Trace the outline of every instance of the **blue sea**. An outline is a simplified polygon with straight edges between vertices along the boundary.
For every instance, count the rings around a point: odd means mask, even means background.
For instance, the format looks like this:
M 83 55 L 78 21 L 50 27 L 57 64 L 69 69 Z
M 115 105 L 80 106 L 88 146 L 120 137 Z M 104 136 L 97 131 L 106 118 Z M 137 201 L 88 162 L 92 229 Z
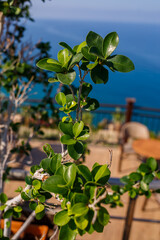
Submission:
M 91 96 L 96 98 L 101 103 L 125 104 L 125 98 L 132 97 L 136 98 L 136 105 L 158 108 L 160 108 L 160 25 L 158 24 L 127 23 L 109 22 L 79 21 L 49 20 L 44 20 L 37 20 L 33 23 L 27 23 L 27 30 L 25 36 L 26 39 L 30 39 L 34 43 L 39 40 L 46 41 L 50 41 L 52 47 L 51 52 L 52 57 L 56 59 L 57 52 L 62 48 L 57 44 L 63 40 L 71 46 L 77 45 L 78 44 L 85 40 L 87 33 L 92 30 L 104 37 L 110 32 L 115 31 L 119 34 L 120 41 L 115 53 L 126 55 L 134 62 L 135 70 L 129 73 L 120 73 L 116 72 L 114 73 L 110 72 L 109 77 L 109 82 L 105 85 L 101 84 L 95 85 L 93 82 L 93 91 Z M 41 98 L 43 93 L 41 86 L 38 86 L 38 93 L 34 98 Z M 87 75 L 87 81 L 91 83 L 90 77 Z M 78 77 L 76 81 L 76 85 L 78 82 Z

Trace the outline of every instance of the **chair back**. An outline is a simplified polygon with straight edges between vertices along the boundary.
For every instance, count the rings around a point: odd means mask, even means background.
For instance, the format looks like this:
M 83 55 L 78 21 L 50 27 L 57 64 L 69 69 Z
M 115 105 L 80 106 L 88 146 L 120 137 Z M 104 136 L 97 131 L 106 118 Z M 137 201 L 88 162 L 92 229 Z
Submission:
M 138 122 L 130 122 L 126 123 L 122 126 L 120 134 L 123 139 L 125 139 L 125 143 L 126 142 L 128 138 L 135 139 L 148 139 L 150 136 L 148 128 L 143 124 L 142 124 Z

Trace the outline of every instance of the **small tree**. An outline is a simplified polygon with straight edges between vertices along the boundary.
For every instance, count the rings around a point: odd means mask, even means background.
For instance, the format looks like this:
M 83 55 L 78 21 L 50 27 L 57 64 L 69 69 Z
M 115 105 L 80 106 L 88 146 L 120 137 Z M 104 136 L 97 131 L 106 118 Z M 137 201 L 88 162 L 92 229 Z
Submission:
M 108 71 L 128 72 L 134 69 L 134 65 L 130 59 L 122 55 L 111 55 L 116 48 L 119 42 L 119 38 L 116 32 L 109 33 L 104 39 L 95 32 L 89 32 L 85 41 L 71 49 L 64 41 L 59 44 L 65 48 L 58 52 L 58 60 L 47 58 L 42 59 L 36 64 L 39 68 L 55 72 L 54 77 L 49 79 L 49 82 L 58 82 L 69 86 L 70 90 L 70 94 L 65 95 L 63 92 L 59 92 L 55 98 L 60 107 L 59 109 L 64 115 L 58 126 L 62 134 L 60 141 L 62 145 L 62 153 L 55 153 L 49 144 L 46 144 L 43 149 L 47 156 L 37 165 L 31 167 L 31 175 L 25 179 L 27 185 L 25 189 L 19 189 L 20 195 L 8 202 L 5 194 L 1 195 L 1 201 L 3 204 L 0 210 L 5 210 L 4 218 L 11 216 L 19 216 L 22 208 L 13 207 L 23 201 L 29 201 L 29 207 L 35 211 L 37 220 L 41 218 L 45 215 L 45 208 L 51 211 L 56 209 L 56 205 L 51 206 L 47 204 L 46 200 L 52 197 L 56 198 L 60 202 L 62 210 L 56 213 L 54 217 L 54 223 L 59 227 L 59 240 L 71 240 L 75 239 L 77 234 L 84 235 L 87 231 L 90 235 L 95 231 L 102 232 L 105 225 L 109 223 L 110 216 L 104 205 L 110 205 L 111 207 L 122 206 L 122 202 L 120 201 L 120 197 L 123 193 L 128 192 L 131 198 L 141 195 L 150 196 L 149 184 L 155 176 L 160 177 L 156 160 L 152 158 L 148 159 L 146 163 L 142 163 L 136 172 L 122 178 L 125 187 L 112 186 L 113 194 L 108 194 L 109 180 L 111 174 L 110 169 L 112 158 L 112 152 L 109 164 L 100 165 L 98 162 L 93 165 L 91 171 L 83 164 L 77 164 L 77 161 L 83 156 L 84 150 L 84 142 L 89 137 L 90 131 L 89 127 L 85 126 L 82 120 L 83 110 L 88 111 L 92 111 L 98 108 L 99 104 L 97 100 L 88 96 L 92 89 L 92 85 L 85 80 L 86 75 L 90 73 L 90 77 L 95 84 L 107 83 L 108 79 Z M 79 74 L 79 88 L 75 95 L 72 89 L 72 84 L 76 78 L 76 67 L 78 68 Z M 64 151 L 64 145 L 68 147 Z

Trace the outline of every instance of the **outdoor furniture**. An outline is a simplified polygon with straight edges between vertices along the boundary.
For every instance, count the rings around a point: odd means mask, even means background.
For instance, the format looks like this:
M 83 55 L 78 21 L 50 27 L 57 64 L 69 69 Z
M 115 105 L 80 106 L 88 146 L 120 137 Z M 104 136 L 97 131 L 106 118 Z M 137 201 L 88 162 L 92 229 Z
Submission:
M 160 140 L 154 139 L 141 139 L 137 140 L 133 141 L 133 142 L 132 146 L 135 152 L 145 158 L 152 157 L 156 159 L 156 160 L 160 160 Z
M 139 159 L 142 160 L 140 156 L 135 152 L 132 146 L 132 144 L 133 140 L 138 139 L 149 139 L 149 137 L 150 137 L 148 128 L 144 125 L 140 123 L 136 122 L 126 122 L 122 127 L 120 131 L 120 137 L 121 151 L 119 163 L 119 171 L 121 171 L 122 163 L 123 158 L 128 155 L 131 154 L 136 154 Z
M 132 145 L 135 152 L 140 155 L 144 158 L 146 159 L 150 157 L 152 157 L 156 159 L 156 160 L 160 160 L 160 144 L 160 140 L 154 139 L 141 139 L 139 140 L 135 140 Z M 154 195 L 157 202 L 160 204 L 160 195 L 155 193 Z M 143 204 L 142 209 L 144 211 L 146 207 L 147 203 L 149 199 L 146 198 Z M 160 161 L 158 163 L 160 167 Z

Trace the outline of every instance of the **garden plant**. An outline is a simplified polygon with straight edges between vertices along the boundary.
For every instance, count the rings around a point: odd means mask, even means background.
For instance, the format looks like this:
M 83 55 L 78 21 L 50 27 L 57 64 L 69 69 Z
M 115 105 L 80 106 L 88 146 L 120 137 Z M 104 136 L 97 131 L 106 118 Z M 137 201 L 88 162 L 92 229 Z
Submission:
M 155 177 L 160 178 L 160 173 L 158 170 L 157 160 L 150 158 L 144 163 L 142 163 L 136 171 L 120 179 L 124 183 L 124 187 L 116 186 L 110 186 L 109 181 L 111 173 L 110 169 L 112 162 L 112 152 L 110 152 L 110 158 L 106 164 L 102 165 L 97 162 L 93 165 L 91 170 L 83 164 L 79 164 L 79 160 L 83 156 L 84 152 L 85 141 L 90 137 L 90 128 L 86 126 L 82 120 L 83 111 L 93 111 L 99 107 L 99 103 L 96 99 L 89 97 L 93 85 L 100 84 L 106 84 L 108 80 L 109 71 L 116 72 L 128 72 L 134 70 L 134 65 L 130 59 L 125 56 L 112 54 L 119 44 L 119 38 L 117 32 L 112 32 L 108 34 L 103 38 L 95 32 L 90 31 L 86 37 L 86 41 L 72 48 L 66 42 L 59 42 L 63 49 L 58 52 L 57 59 L 48 58 L 44 58 L 37 62 L 37 67 L 46 70 L 53 72 L 53 76 L 47 80 L 52 84 L 55 82 L 69 86 L 70 93 L 66 95 L 62 92 L 58 93 L 55 98 L 60 110 L 63 114 L 61 121 L 59 121 L 58 127 L 61 133 L 61 139 L 62 153 L 55 153 L 49 144 L 45 144 L 43 149 L 46 154 L 46 158 L 41 160 L 40 164 L 32 166 L 30 172 L 30 176 L 25 177 L 26 185 L 25 189 L 19 188 L 20 193 L 15 199 L 7 200 L 7 196 L 3 193 L 0 196 L 0 200 L 2 204 L 1 209 L 4 213 L 3 217 L 8 220 L 10 216 L 19 217 L 22 210 L 20 203 L 28 200 L 30 209 L 36 212 L 36 219 L 41 219 L 47 210 L 55 211 L 56 205 L 49 205 L 46 200 L 50 198 L 56 198 L 61 205 L 61 210 L 54 215 L 54 224 L 58 225 L 59 233 L 59 240 L 72 240 L 76 239 L 77 234 L 82 235 L 86 233 L 92 234 L 94 231 L 103 232 L 104 227 L 109 223 L 110 217 L 108 206 L 114 207 L 123 205 L 120 198 L 121 195 L 128 192 L 130 197 L 134 198 L 139 195 L 144 195 L 149 198 L 152 192 L 149 188 L 149 185 Z M 76 95 L 73 91 L 72 85 L 79 75 L 79 85 Z M 90 74 L 92 84 L 86 81 L 87 74 Z M 1 231 L 1 238 L 6 239 L 10 236 L 3 235 L 3 231 Z M 107 194 L 112 188 L 112 194 Z M 6 225 L 10 225 L 6 220 Z

